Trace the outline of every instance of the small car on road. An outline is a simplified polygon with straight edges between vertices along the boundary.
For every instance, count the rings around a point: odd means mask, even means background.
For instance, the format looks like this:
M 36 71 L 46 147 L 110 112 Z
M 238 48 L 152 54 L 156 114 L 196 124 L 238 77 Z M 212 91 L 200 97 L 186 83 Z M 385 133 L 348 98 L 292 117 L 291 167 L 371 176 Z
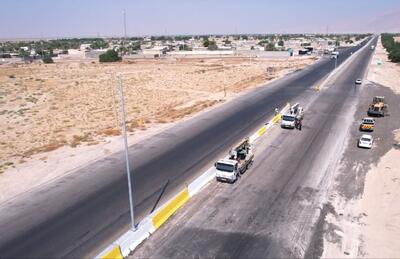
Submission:
M 362 84 L 362 81 L 359 77 L 357 80 L 356 78 L 355 84 Z
M 372 136 L 367 134 L 363 134 L 359 139 L 358 146 L 360 148 L 366 148 L 371 149 L 373 144 L 373 138 Z
M 363 118 L 360 124 L 360 131 L 373 131 L 375 126 L 375 121 L 374 119 L 369 117 L 364 117 L 366 118 Z

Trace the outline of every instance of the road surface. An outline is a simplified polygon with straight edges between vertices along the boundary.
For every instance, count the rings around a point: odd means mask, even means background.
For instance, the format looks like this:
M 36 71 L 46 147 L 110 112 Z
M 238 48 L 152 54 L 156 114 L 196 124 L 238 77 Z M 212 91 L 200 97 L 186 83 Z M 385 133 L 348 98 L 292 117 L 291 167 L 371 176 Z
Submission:
M 93 256 L 118 236 L 129 228 L 129 213 L 128 196 L 124 158 L 123 153 L 116 153 L 93 164 L 89 165 L 38 189 L 17 197 L 1 205 L 0 222 L 0 254 L 5 257 L 31 257 L 44 258 Z M 334 67 L 334 60 L 324 59 L 302 71 L 294 73 L 265 87 L 260 88 L 210 111 L 178 124 L 174 127 L 152 138 L 130 147 L 129 153 L 133 164 L 134 194 L 136 214 L 136 219 L 140 220 L 170 197 L 187 182 L 199 175 L 203 170 L 211 165 L 215 159 L 223 154 L 235 143 L 264 123 L 267 117 L 272 115 L 275 107 L 282 107 L 287 103 L 303 95 L 314 91 L 315 85 L 323 79 Z M 338 60 L 340 64 L 361 46 L 342 50 Z
M 316 98 L 313 94 L 305 93 L 296 100 L 305 105 L 305 116 L 302 131 L 294 130 L 286 130 L 275 127 L 255 145 L 255 161 L 253 167 L 248 171 L 234 184 L 218 183 L 214 182 L 188 203 L 161 228 L 133 253 L 131 258 L 292 258 L 320 256 L 322 251 L 314 233 L 321 234 L 320 220 L 329 210 L 326 205 L 329 187 L 334 183 L 336 167 L 344 149 L 349 131 L 353 124 L 361 86 L 354 86 L 355 79 L 363 77 L 368 66 L 372 52 L 367 47 L 346 69 L 338 73 Z

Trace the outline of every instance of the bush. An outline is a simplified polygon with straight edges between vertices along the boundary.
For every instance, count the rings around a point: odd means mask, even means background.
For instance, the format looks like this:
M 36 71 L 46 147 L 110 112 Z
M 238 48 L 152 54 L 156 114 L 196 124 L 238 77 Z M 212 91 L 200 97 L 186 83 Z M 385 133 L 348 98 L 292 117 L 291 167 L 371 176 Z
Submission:
M 107 52 L 99 56 L 99 60 L 101 63 L 106 62 L 117 62 L 122 60 L 122 59 L 115 50 L 107 50 Z
M 184 45 L 180 45 L 179 48 L 180 51 L 183 51 L 181 50 L 186 51 L 192 51 L 192 48 L 185 44 Z
M 269 43 L 269 41 L 265 39 L 264 39 L 260 41 L 259 40 L 258 45 L 263 46 Z
M 264 48 L 265 51 L 275 51 L 276 49 L 274 43 L 268 43 Z
M 208 50 L 217 50 L 218 48 L 218 47 L 215 41 L 209 41 L 208 47 L 207 45 Z
M 43 59 L 43 63 L 48 64 L 54 63 L 54 62 L 51 56 L 44 56 Z
M 210 43 L 208 39 L 206 39 L 205 41 L 204 39 L 203 45 L 204 47 L 208 47 Z
M 283 40 L 279 40 L 278 45 L 282 47 L 284 46 L 284 41 Z

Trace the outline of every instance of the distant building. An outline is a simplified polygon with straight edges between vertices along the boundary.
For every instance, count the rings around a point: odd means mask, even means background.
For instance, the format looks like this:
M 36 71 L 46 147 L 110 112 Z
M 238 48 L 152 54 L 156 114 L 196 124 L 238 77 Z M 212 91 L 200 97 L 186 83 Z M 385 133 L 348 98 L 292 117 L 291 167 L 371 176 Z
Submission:
M 169 47 L 167 46 L 155 46 L 155 47 L 148 49 L 143 49 L 142 52 L 145 55 L 160 55 L 158 56 L 164 55 L 169 51 Z
M 81 44 L 80 46 L 80 50 L 83 51 L 88 51 L 92 48 L 90 47 L 91 45 L 91 44 Z

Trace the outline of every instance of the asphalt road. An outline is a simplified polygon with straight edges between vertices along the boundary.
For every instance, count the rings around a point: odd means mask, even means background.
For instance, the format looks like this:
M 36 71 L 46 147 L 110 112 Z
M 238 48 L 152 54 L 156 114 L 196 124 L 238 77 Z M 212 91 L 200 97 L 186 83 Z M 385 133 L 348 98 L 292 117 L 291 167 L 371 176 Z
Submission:
M 328 187 L 333 183 L 336 171 L 334 167 L 342 155 L 349 129 L 352 125 L 361 87 L 354 85 L 355 78 L 362 78 L 369 63 L 372 52 L 367 48 L 344 70 L 336 75 L 320 94 L 305 93 L 296 98 L 305 108 L 305 117 L 302 131 L 281 129 L 277 126 L 257 143 L 255 149 L 255 161 L 253 167 L 241 177 L 237 183 L 231 184 L 214 182 L 188 203 L 142 245 L 133 254 L 131 258 L 295 258 L 313 255 L 318 248 L 312 242 L 319 218 L 326 202 Z
M 117 153 L 59 179 L 34 191 L 27 193 L 0 205 L 0 255 L 7 258 L 28 257 L 44 258 L 93 256 L 129 227 L 129 216 L 128 195 L 123 153 Z M 302 71 L 294 73 L 265 87 L 259 88 L 237 99 L 182 123 L 145 141 L 130 147 L 130 156 L 135 169 L 133 171 L 136 218 L 140 219 L 176 192 L 176 190 L 198 175 L 216 159 L 236 142 L 264 123 L 266 117 L 272 115 L 274 108 L 279 107 L 313 90 L 317 82 L 324 78 L 334 67 L 334 60 L 324 59 Z M 355 52 L 358 47 L 343 50 L 338 60 L 338 64 L 344 61 L 351 52 Z

